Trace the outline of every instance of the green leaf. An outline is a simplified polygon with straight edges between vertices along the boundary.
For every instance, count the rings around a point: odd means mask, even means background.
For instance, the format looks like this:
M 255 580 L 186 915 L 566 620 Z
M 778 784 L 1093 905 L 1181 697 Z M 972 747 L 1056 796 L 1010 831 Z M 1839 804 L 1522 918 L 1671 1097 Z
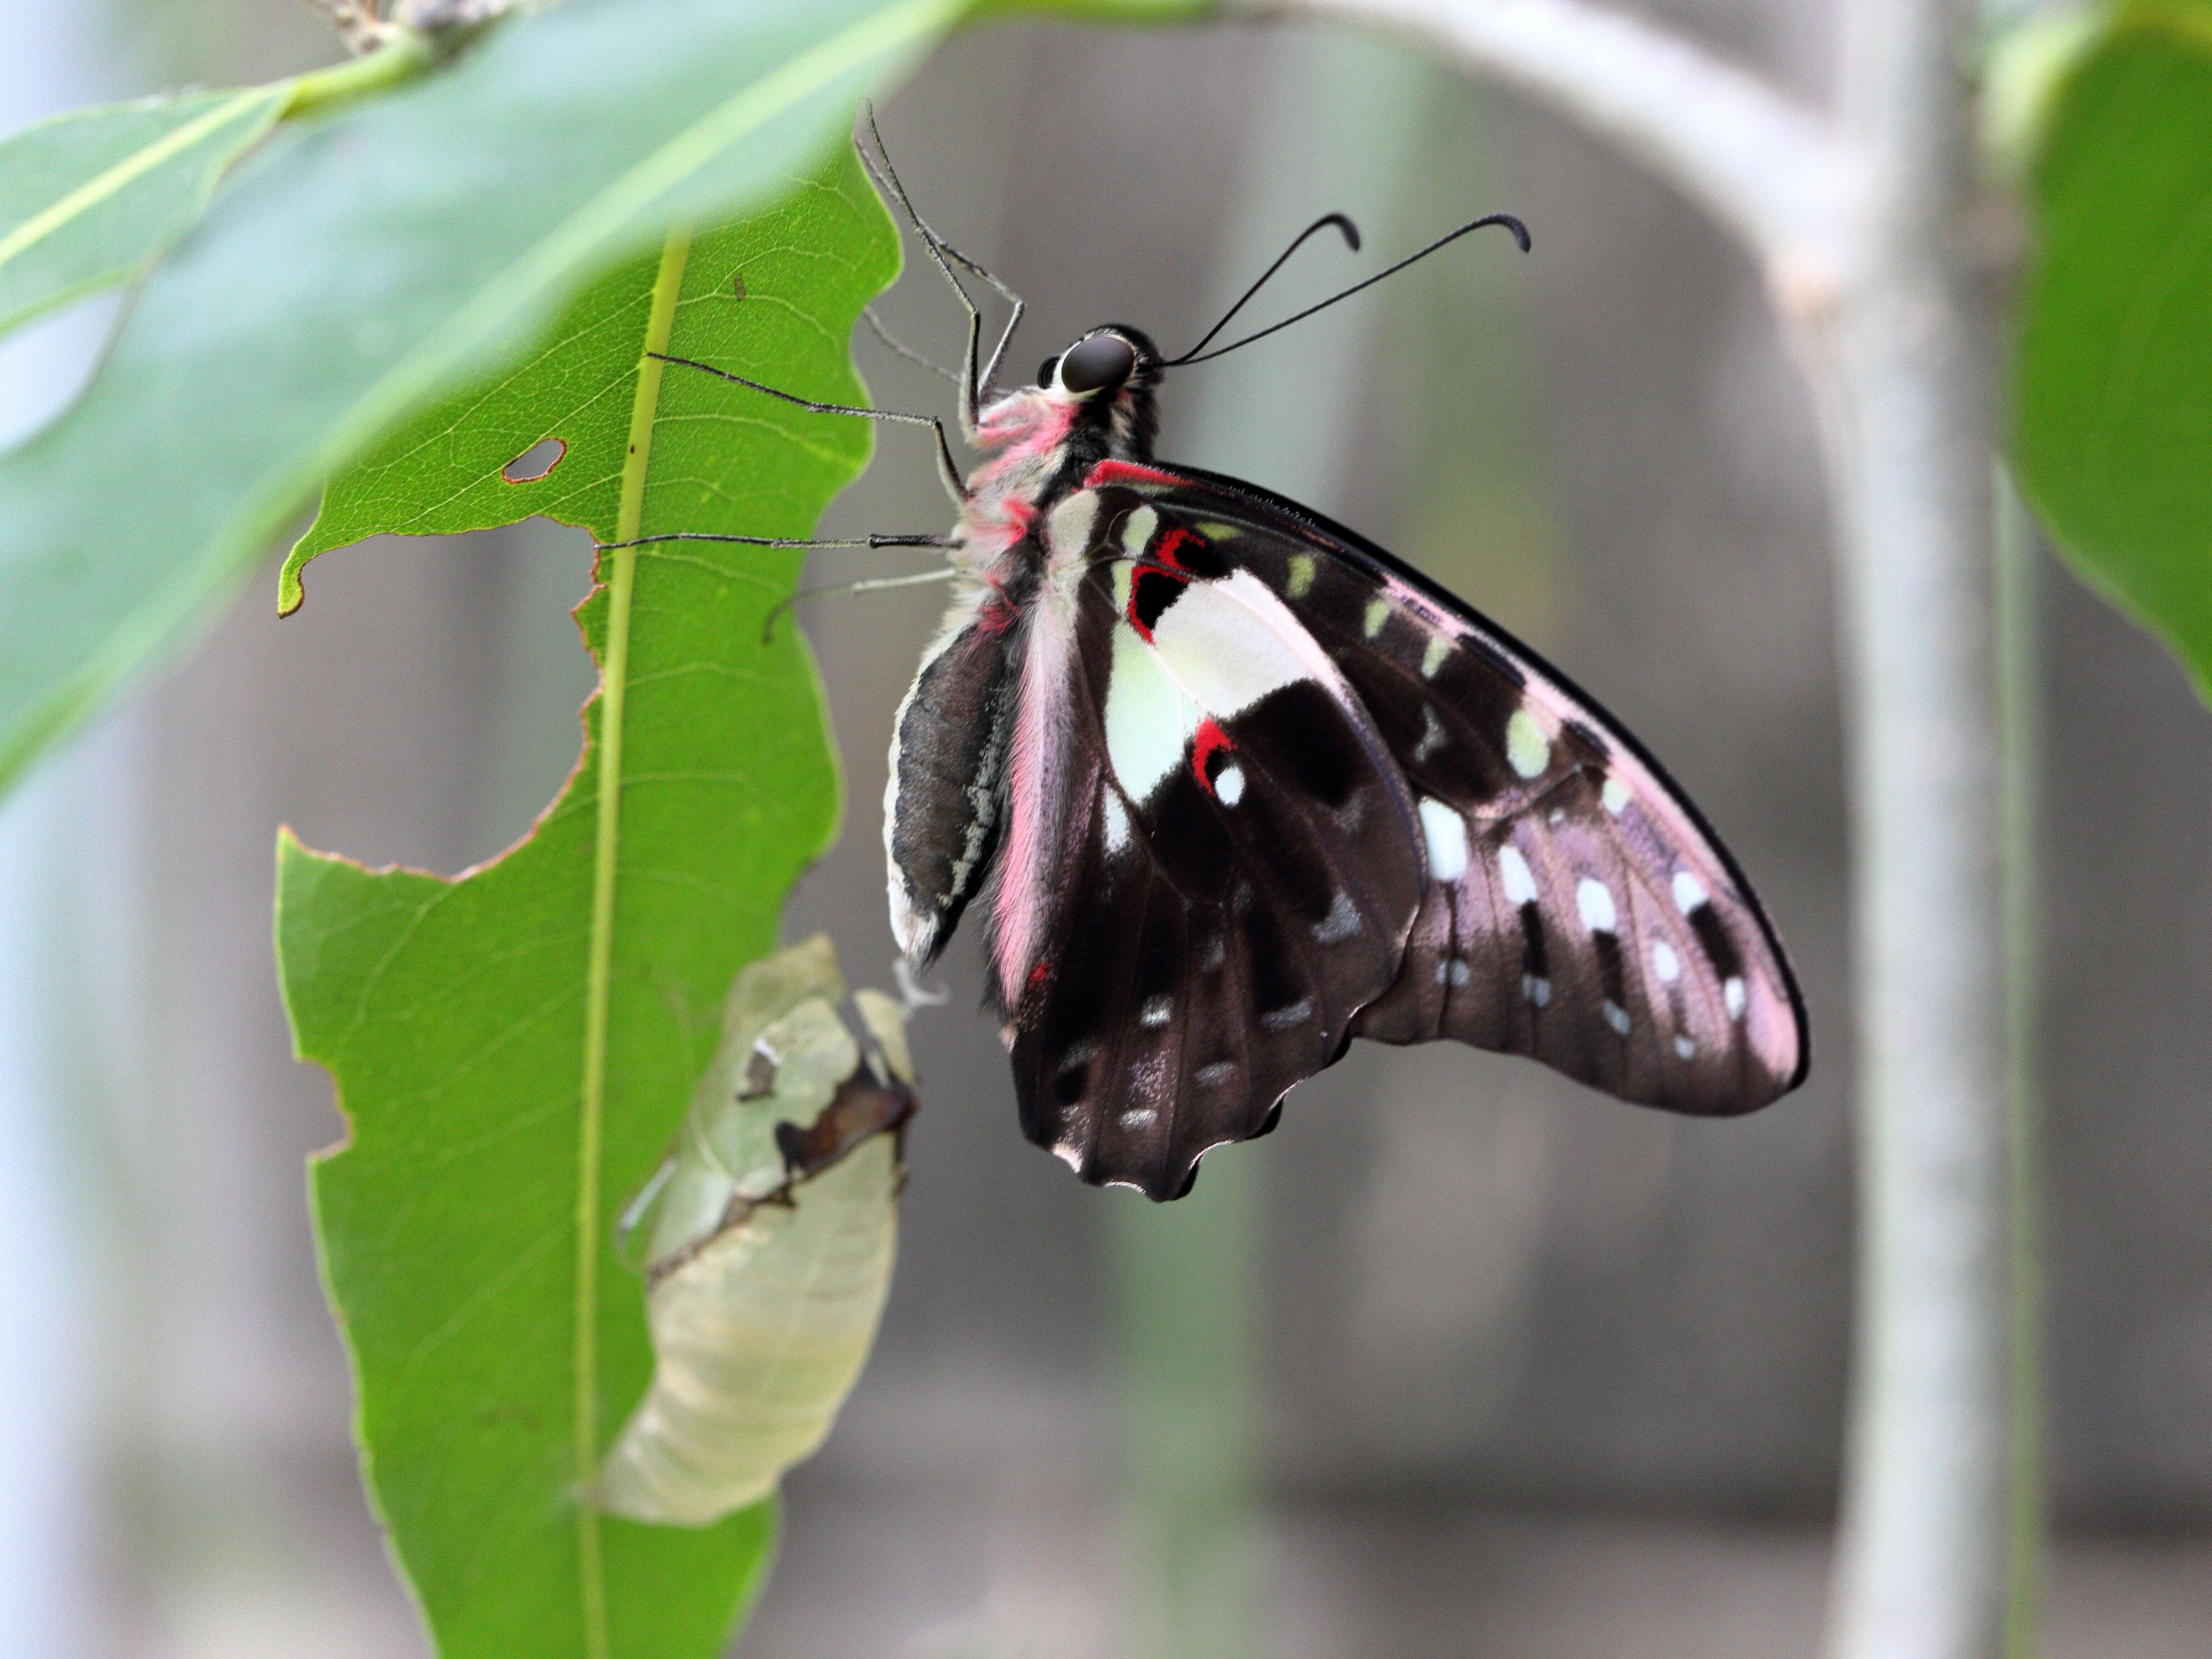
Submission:
M 606 551 L 580 620 L 607 688 L 586 709 L 584 760 L 529 838 L 495 862 L 453 881 L 405 870 L 371 872 L 280 838 L 277 936 L 283 981 L 300 1054 L 331 1069 L 351 1139 L 313 1168 L 314 1206 L 326 1278 L 355 1364 L 365 1468 L 376 1504 L 446 1659 L 681 1659 L 713 1655 L 763 1571 L 773 1522 L 765 1504 L 706 1529 L 648 1526 L 598 1515 L 574 1497 L 651 1376 L 641 1283 L 617 1261 L 611 1221 L 658 1163 L 715 1047 L 721 998 L 739 965 L 772 949 L 787 886 L 832 836 L 837 783 L 819 686 L 789 616 L 764 642 L 763 623 L 795 586 L 798 553 L 692 541 Z M 799 537 L 869 453 L 867 422 L 815 415 L 642 354 L 651 349 L 717 362 L 826 400 L 860 402 L 847 344 L 859 308 L 896 272 L 897 239 L 848 152 L 773 210 L 621 270 L 586 290 L 517 366 L 422 413 L 334 483 L 311 547 L 388 530 L 445 531 L 550 513 L 609 542 L 671 529 Z M 568 446 L 550 477 L 509 484 L 501 467 L 546 436 Z
M 318 125 L 276 132 L 153 278 L 88 395 L 61 421 L 0 463 L 0 581 L 9 596 L 10 642 L 0 657 L 0 782 L 222 597 L 325 478 L 415 410 L 519 350 L 584 282 L 654 244 L 672 222 L 713 222 L 763 199 L 842 133 L 858 94 L 950 22 L 957 0 L 572 0 L 506 24 L 444 69 Z
M 44 313 L 143 274 L 200 216 L 221 176 L 236 158 L 267 132 L 287 103 L 290 88 L 280 86 L 179 96 L 71 112 L 0 141 L 0 333 Z
M 2017 466 L 2027 492 L 2056 540 L 2087 579 L 2166 641 L 2209 699 L 2212 696 L 2212 5 L 2179 4 L 2126 11 L 2065 81 L 2050 118 L 2032 190 L 2037 247 L 2023 292 L 2014 385 Z

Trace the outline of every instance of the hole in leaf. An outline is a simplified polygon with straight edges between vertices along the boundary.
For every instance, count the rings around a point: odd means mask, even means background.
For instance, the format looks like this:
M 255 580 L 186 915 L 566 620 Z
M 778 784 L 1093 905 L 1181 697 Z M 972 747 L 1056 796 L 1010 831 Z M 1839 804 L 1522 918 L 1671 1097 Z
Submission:
M 556 437 L 547 437 L 516 457 L 503 467 L 501 476 L 507 483 L 519 483 L 539 481 L 550 475 L 565 456 L 566 442 Z

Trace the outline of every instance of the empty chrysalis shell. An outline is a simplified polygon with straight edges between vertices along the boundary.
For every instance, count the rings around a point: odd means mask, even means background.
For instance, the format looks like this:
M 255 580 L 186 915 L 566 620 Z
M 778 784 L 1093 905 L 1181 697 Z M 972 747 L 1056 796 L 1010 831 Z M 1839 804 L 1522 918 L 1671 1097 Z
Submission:
M 781 1474 L 819 1447 L 870 1352 L 893 1272 L 902 1128 L 915 1108 L 902 1004 L 868 989 L 853 999 L 866 1036 L 858 1042 L 835 1009 L 845 989 L 829 939 L 819 937 L 742 969 L 726 999 L 720 1045 L 697 1086 L 677 1146 L 623 1222 L 626 1229 L 646 1226 L 646 1308 L 656 1365 L 653 1382 L 603 1463 L 597 1500 L 604 1510 L 644 1522 L 703 1526 L 771 1492 Z

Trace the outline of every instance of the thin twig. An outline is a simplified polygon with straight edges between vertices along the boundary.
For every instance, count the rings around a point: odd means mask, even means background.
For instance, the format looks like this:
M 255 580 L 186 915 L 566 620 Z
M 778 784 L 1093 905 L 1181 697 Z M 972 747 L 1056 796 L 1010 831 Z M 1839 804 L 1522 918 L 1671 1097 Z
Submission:
M 1613 140 L 1733 229 L 1759 254 L 1783 301 L 1791 309 L 1822 304 L 1850 277 L 1858 191 L 1848 148 L 1824 117 L 1758 76 L 1656 24 L 1581 0 L 1224 0 L 1224 15 L 1252 19 L 1290 18 L 1361 23 L 1415 40 L 1456 67 L 1510 84 Z

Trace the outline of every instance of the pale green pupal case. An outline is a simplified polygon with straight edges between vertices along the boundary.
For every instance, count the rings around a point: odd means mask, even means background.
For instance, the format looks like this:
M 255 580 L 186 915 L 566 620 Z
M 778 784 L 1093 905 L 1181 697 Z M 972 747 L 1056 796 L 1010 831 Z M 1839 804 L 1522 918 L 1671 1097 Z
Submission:
M 598 1499 L 605 1510 L 643 1522 L 701 1526 L 771 1493 L 782 1473 L 819 1447 L 868 1357 L 888 1291 L 895 1254 L 900 1112 L 888 1119 L 865 1110 L 854 1132 L 832 1104 L 900 1098 L 910 1110 L 912 1075 L 900 1002 L 867 989 L 853 999 L 870 1042 L 866 1055 L 836 1012 L 845 988 L 829 939 L 819 937 L 742 969 L 726 999 L 720 1045 L 698 1085 L 678 1146 L 636 1208 L 653 1215 L 646 1261 L 647 1320 L 655 1357 L 654 1381 L 603 1463 Z M 811 1128 L 837 1146 L 811 1174 L 793 1168 L 783 1143 Z

